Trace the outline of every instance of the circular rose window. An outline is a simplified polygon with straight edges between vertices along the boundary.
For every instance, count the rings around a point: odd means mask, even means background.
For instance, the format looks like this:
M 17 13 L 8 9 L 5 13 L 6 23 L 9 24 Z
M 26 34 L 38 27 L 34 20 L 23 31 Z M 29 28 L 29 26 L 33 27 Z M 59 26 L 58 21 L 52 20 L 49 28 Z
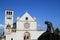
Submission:
M 25 23 L 24 26 L 26 29 L 30 27 L 30 24 L 29 23 Z

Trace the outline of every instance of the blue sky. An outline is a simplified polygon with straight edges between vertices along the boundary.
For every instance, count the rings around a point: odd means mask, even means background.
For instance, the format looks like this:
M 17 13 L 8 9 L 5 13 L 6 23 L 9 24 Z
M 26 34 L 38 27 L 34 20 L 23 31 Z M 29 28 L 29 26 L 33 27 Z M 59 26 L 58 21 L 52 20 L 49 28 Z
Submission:
M 22 16 L 27 10 L 31 16 L 35 16 L 37 20 L 36 20 L 38 24 L 38 29 L 37 27 L 38 30 L 41 29 L 45 30 L 46 29 L 46 25 L 43 23 L 47 20 L 53 23 L 54 28 L 57 28 L 57 26 L 60 30 L 60 0 L 0 0 L 0 24 L 3 24 L 4 26 L 4 19 L 5 15 L 4 12 L 7 8 L 8 9 L 14 10 L 14 23 L 16 20 L 17 15 L 18 16 Z M 41 26 L 41 27 L 40 28 L 40 26 Z

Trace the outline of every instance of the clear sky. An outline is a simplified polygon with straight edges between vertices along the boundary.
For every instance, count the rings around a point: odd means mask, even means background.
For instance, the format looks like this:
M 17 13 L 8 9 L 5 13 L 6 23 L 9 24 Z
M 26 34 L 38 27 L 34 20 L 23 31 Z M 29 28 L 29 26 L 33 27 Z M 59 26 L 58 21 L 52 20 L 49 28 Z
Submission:
M 46 25 L 43 23 L 47 20 L 53 23 L 54 28 L 57 28 L 57 26 L 60 30 L 60 0 L 0 0 L 0 24 L 4 24 L 4 19 L 5 15 L 4 12 L 7 8 L 8 9 L 14 10 L 14 23 L 16 20 L 17 15 L 18 16 L 22 16 L 27 10 L 31 16 L 35 16 L 37 20 L 36 20 L 38 24 L 38 28 L 36 29 L 44 29 L 45 30 L 46 29 Z

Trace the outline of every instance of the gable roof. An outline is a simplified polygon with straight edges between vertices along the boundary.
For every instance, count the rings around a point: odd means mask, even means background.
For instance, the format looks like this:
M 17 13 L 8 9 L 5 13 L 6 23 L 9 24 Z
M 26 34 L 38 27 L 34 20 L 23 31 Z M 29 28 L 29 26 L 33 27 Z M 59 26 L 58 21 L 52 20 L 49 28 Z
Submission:
M 25 21 L 25 18 L 28 17 L 28 21 L 35 21 L 33 17 L 31 16 L 30 15 L 28 12 L 24 12 L 26 13 L 18 19 L 21 21 Z

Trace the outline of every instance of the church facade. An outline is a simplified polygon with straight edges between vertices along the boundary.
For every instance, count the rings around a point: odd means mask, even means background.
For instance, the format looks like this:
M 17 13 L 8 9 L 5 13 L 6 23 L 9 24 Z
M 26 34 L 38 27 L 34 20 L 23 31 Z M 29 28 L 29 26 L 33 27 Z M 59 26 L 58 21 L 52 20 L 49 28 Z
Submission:
M 37 40 L 38 37 L 43 33 L 45 32 L 43 31 L 38 31 L 37 29 L 37 25 L 36 18 L 31 16 L 28 12 L 25 12 L 23 16 L 20 17 L 19 15 L 16 19 L 16 20 L 15 24 L 13 21 L 14 15 L 14 11 L 12 10 L 5 10 L 5 25 L 4 32 L 5 34 L 4 35 L 6 36 L 5 40 Z

